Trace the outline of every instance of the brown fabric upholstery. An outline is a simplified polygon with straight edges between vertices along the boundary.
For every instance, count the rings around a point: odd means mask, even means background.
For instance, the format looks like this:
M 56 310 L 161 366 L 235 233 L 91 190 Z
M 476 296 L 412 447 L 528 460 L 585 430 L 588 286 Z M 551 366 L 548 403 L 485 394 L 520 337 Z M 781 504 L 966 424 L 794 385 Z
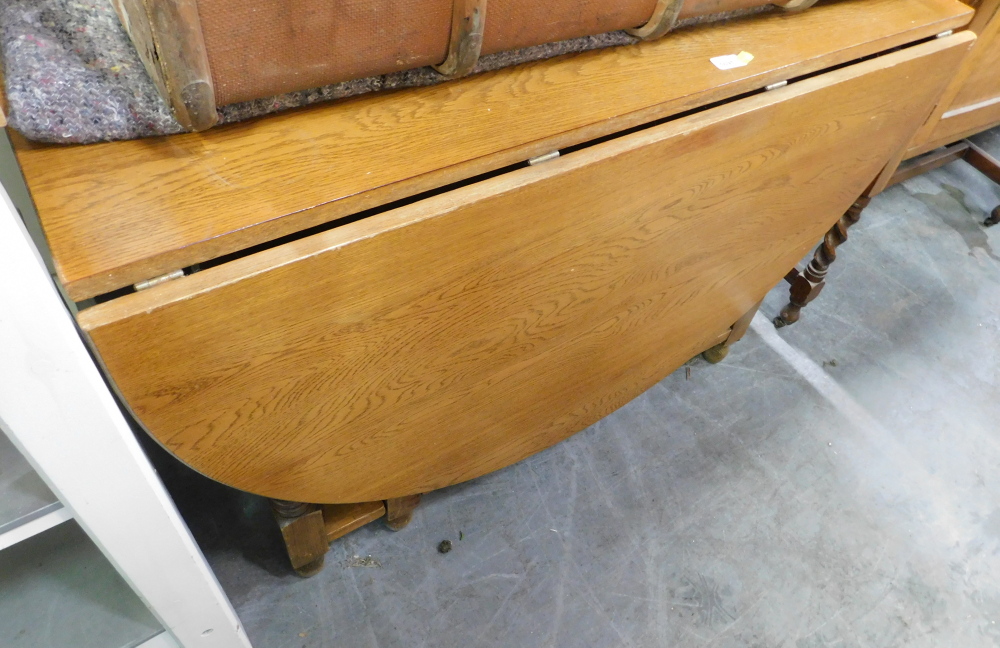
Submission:
M 447 54 L 452 16 L 452 0 L 199 0 L 199 10 L 218 106 L 320 86 L 339 81 L 377 75 L 441 63 Z
M 655 0 L 489 0 L 482 52 L 487 54 L 635 27 L 645 24 L 652 17 L 656 4 Z
M 769 4 L 768 0 L 685 0 L 679 16 L 681 20 L 688 18 L 751 8 Z
M 439 64 L 447 57 L 454 0 L 197 0 L 215 90 L 216 104 L 222 106 L 345 81 Z M 640 26 L 651 20 L 658 0 L 489 0 L 482 53 L 486 55 Z M 764 5 L 767 0 L 685 0 L 681 19 Z

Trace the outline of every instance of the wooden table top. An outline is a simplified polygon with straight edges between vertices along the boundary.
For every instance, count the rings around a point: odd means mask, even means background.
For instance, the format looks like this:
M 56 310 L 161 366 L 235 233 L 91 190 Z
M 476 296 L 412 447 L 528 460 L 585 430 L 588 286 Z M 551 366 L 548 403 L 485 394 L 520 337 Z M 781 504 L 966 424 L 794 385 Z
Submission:
M 973 10 L 956 0 L 840 0 L 796 14 L 777 12 L 741 20 L 678 31 L 659 41 L 538 61 L 437 86 L 368 95 L 212 129 L 208 132 L 120 142 L 70 146 L 33 144 L 14 134 L 15 147 L 44 228 L 62 282 L 73 300 L 83 299 L 387 203 L 552 151 L 751 91 L 967 25 Z M 744 51 L 755 57 L 746 67 L 719 71 L 709 58 Z

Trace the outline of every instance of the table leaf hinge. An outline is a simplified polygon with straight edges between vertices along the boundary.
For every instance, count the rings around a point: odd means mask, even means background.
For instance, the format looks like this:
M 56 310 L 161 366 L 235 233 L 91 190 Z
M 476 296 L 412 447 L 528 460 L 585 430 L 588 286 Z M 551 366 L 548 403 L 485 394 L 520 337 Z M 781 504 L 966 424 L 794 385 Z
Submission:
M 560 150 L 556 150 L 548 153 L 531 158 L 527 161 L 530 166 L 534 166 L 559 158 L 560 156 Z
M 185 273 L 183 269 L 178 269 L 162 275 L 138 282 L 134 284 L 134 288 L 137 292 L 145 290 L 169 281 L 181 278 L 185 276 Z

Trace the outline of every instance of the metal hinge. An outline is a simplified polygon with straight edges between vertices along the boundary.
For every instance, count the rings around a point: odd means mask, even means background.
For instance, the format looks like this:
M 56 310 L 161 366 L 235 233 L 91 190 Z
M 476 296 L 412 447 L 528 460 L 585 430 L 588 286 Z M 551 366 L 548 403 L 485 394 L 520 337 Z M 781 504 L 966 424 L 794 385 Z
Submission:
M 769 91 L 784 87 L 788 85 L 788 80 L 784 80 L 765 86 L 765 91 Z
M 556 150 L 527 160 L 529 165 L 533 166 L 556 159 L 560 157 L 560 150 Z
M 954 33 L 953 30 L 948 30 L 943 32 L 936 35 L 936 38 L 943 38 L 949 36 L 950 36 Z
M 133 284 L 136 291 L 145 290 L 166 282 L 184 277 L 185 274 L 183 269 L 178 269 L 169 273 Z

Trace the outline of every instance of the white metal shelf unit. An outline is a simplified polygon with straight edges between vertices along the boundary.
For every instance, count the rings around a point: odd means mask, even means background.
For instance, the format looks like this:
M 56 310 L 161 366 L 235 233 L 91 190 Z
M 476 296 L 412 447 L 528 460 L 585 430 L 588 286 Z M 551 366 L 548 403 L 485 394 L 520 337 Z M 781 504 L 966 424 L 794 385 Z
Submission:
M 0 646 L 45 648 L 60 646 L 79 648 L 152 648 L 150 641 L 164 634 L 162 627 L 77 524 L 70 521 L 0 552 L 0 642 Z
M 250 648 L 250 644 L 228 600 L 139 445 L 78 334 L 74 323 L 6 192 L 0 189 L 0 334 L 0 427 L 86 534 L 166 631 L 154 637 L 155 645 L 189 648 Z
M 0 434 L 0 551 L 72 518 L 72 513 L 60 502 L 4 434 Z

